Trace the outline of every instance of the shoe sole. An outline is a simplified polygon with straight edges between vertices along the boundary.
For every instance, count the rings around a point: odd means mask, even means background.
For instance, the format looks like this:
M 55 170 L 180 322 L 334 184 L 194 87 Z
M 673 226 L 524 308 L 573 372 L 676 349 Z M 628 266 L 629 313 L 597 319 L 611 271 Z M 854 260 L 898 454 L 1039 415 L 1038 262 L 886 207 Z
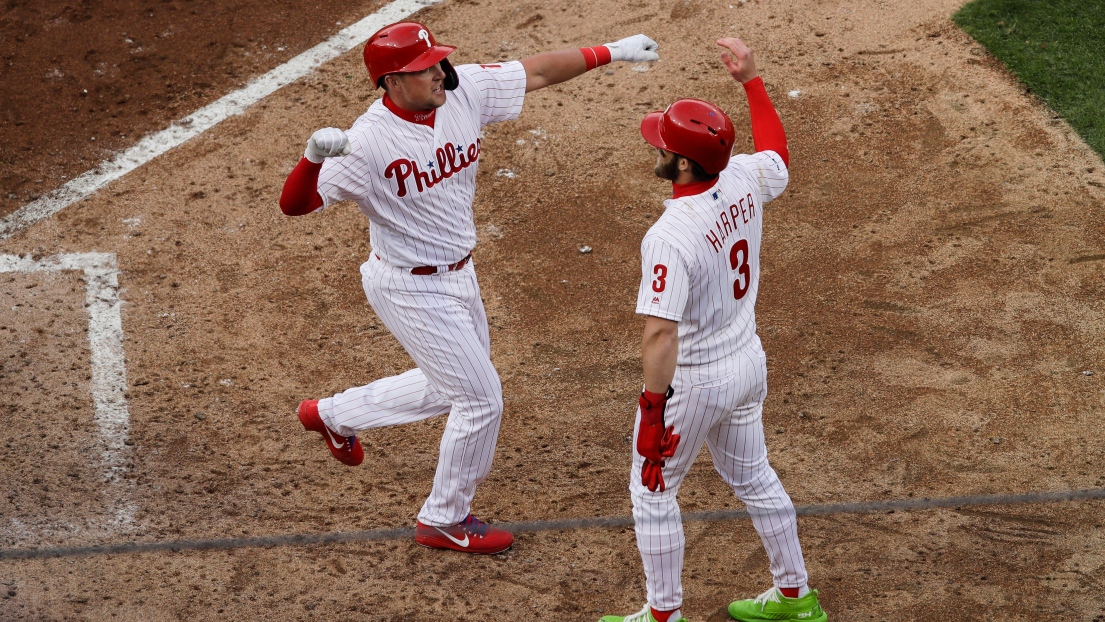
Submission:
M 797 618 L 797 617 L 777 619 L 761 618 L 737 618 L 729 614 L 729 617 L 737 622 L 827 622 L 828 618 L 827 614 L 823 612 L 822 615 L 814 618 Z
M 429 549 L 440 550 L 450 550 L 463 553 L 478 555 L 493 555 L 505 552 L 511 548 L 513 544 L 512 542 L 505 547 L 498 550 L 480 550 L 472 548 L 462 548 L 454 544 L 450 541 L 443 541 L 439 540 L 425 541 L 421 540 L 416 537 L 415 542 L 421 546 Z

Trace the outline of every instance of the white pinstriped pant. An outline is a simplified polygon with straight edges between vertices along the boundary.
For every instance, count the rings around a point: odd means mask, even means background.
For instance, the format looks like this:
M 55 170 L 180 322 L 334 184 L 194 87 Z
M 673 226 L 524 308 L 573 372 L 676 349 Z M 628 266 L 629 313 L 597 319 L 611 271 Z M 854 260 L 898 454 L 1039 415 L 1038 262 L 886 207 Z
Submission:
M 417 518 L 426 525 L 444 526 L 456 524 L 467 517 L 477 485 L 487 477 L 491 467 L 503 410 L 502 385 L 490 358 L 490 338 L 486 316 L 472 261 L 460 270 L 432 275 L 412 275 L 409 269 L 394 267 L 373 256 L 360 267 L 366 296 L 376 313 L 412 358 L 417 368 L 320 400 L 319 413 L 324 422 L 340 435 L 353 435 L 363 430 L 414 422 L 449 413 L 441 443 L 433 487 Z
M 667 460 L 663 472 L 666 492 L 650 492 L 641 482 L 642 459 L 635 451 L 630 483 L 637 543 L 643 559 L 649 604 L 660 611 L 681 608 L 683 598 L 681 576 L 684 559 L 685 539 L 677 496 L 681 484 L 704 443 L 708 446 L 716 469 L 746 507 L 766 549 L 776 587 L 801 587 L 807 584 L 807 574 L 798 536 L 795 510 L 776 473 L 768 463 L 762 421 L 762 408 L 766 393 L 766 359 L 757 339 L 755 347 L 748 348 L 728 362 L 720 377 L 717 364 L 707 368 L 677 367 L 673 383 L 674 394 L 665 411 L 665 424 L 674 426 L 681 439 L 675 455 Z M 634 426 L 634 448 L 640 415 L 639 409 Z

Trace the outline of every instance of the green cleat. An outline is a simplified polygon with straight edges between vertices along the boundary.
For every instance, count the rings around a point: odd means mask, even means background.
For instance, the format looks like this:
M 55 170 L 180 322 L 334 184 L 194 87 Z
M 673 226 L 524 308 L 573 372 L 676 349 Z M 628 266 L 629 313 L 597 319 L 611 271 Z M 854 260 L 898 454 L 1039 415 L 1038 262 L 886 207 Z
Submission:
M 782 595 L 777 588 L 772 587 L 754 599 L 740 600 L 731 603 L 728 608 L 729 616 L 741 622 L 753 622 L 769 620 L 804 622 L 826 622 L 828 617 L 818 602 L 818 592 L 814 589 L 801 598 L 789 598 Z
M 602 617 L 598 622 L 657 622 L 651 613 L 650 606 L 646 603 L 643 609 L 639 612 L 626 616 L 615 616 L 611 615 Z M 687 622 L 686 618 L 682 617 L 677 619 L 673 618 L 669 619 L 669 622 Z

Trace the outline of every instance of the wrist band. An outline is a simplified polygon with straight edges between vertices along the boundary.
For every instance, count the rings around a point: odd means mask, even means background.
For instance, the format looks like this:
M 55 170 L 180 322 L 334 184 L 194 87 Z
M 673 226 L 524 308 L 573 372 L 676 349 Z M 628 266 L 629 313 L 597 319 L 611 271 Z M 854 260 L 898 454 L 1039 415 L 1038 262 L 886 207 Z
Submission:
M 584 57 L 587 71 L 591 70 L 599 66 L 607 64 L 611 62 L 611 51 L 604 45 L 601 45 L 588 48 L 579 48 Z
M 661 408 L 671 396 L 666 394 L 653 393 L 647 390 L 642 391 L 641 399 L 644 405 L 651 409 Z

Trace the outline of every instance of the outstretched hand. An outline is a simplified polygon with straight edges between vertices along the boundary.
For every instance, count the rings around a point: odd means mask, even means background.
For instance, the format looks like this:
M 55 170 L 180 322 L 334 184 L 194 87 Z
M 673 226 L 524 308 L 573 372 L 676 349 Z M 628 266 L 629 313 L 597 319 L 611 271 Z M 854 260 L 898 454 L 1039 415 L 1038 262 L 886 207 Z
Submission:
M 716 43 L 729 51 L 721 54 L 721 59 L 731 76 L 736 80 L 743 84 L 757 77 L 758 73 L 752 50 L 739 38 L 721 38 Z

